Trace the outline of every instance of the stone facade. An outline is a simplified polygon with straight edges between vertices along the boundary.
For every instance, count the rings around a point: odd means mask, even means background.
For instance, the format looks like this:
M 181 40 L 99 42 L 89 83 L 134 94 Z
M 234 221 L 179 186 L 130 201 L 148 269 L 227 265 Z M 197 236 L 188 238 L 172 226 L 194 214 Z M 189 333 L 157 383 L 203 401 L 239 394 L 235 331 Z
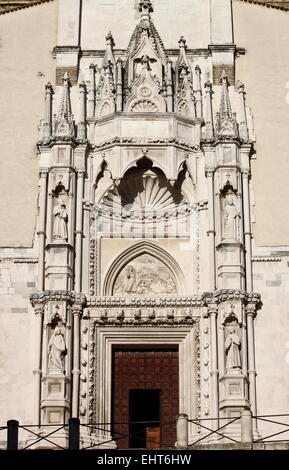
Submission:
M 40 33 L 41 59 L 36 50 L 33 65 L 50 81 L 44 85 L 40 74 L 32 80 L 33 95 L 22 115 L 27 118 L 22 127 L 34 137 L 34 120 L 44 106 L 34 153 L 28 139 L 23 145 L 23 153 L 15 168 L 21 170 L 27 160 L 34 158 L 28 203 L 20 198 L 19 205 L 30 218 L 23 233 L 19 229 L 23 214 L 19 211 L 11 212 L 11 225 L 19 230 L 10 237 L 8 226 L 0 249 L 1 340 L 1 414 L 3 421 L 13 418 L 42 426 L 67 422 L 69 417 L 79 417 L 82 423 L 108 423 L 112 421 L 116 398 L 113 391 L 115 348 L 153 350 L 159 348 L 178 351 L 178 411 L 192 418 L 211 419 L 208 424 L 217 428 L 218 419 L 233 419 L 249 408 L 253 414 L 286 413 L 288 384 L 286 356 L 286 328 L 289 316 L 283 299 L 287 296 L 288 247 L 258 246 L 258 204 L 264 204 L 254 197 L 262 169 L 262 141 L 253 125 L 254 107 L 249 107 L 254 84 L 246 67 L 247 56 L 253 67 L 250 42 L 245 46 L 244 19 L 250 9 L 258 9 L 267 20 L 273 12 L 262 7 L 233 1 L 225 0 L 169 0 L 127 0 L 105 3 L 99 0 L 71 0 L 57 0 L 3 16 L 3 36 L 9 38 L 9 19 L 22 29 L 31 14 L 42 24 L 42 14 L 51 13 L 45 33 Z M 86 441 L 106 447 L 112 435 L 109 430 L 87 433 Z M 205 432 L 190 422 L 189 443 L 202 437 Z M 240 427 L 237 423 L 226 430 L 228 437 L 240 438 Z M 267 230 L 266 240 L 277 239 L 267 220 L 260 221 Z M 288 24 L 288 14 L 279 10 L 274 21 Z M 13 169 L 13 159 L 3 166 L 5 179 Z M 11 123 L 8 145 L 13 148 L 15 130 Z M 261 425 L 254 433 L 266 433 L 266 427 Z M 25 188 L 21 173 L 14 178 Z M 22 74 L 28 73 L 25 64 L 20 64 Z M 29 234 L 35 230 L 33 243 L 29 243 Z M 9 208 L 8 196 L 1 203 Z M 247 80 L 251 89 L 246 97 Z

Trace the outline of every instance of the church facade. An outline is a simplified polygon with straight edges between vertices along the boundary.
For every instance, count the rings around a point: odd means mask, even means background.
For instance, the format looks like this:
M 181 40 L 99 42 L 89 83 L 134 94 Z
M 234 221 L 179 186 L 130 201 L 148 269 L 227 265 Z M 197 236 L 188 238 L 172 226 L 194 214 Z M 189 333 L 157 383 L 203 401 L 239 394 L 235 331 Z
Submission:
M 278 207 L 286 202 L 286 138 L 276 139 L 276 128 L 286 134 L 285 123 L 289 112 L 286 94 L 286 66 L 264 31 L 270 25 L 282 48 L 289 14 L 282 2 L 250 2 L 223 0 L 127 0 L 106 2 L 97 0 L 54 0 L 3 11 L 2 54 L 7 65 L 12 52 L 19 65 L 13 63 L 8 88 L 3 95 L 2 132 L 12 159 L 1 170 L 3 181 L 2 206 L 5 223 L 0 251 L 2 336 L 1 341 L 1 380 L 0 419 L 17 419 L 23 424 L 37 424 L 44 433 L 45 426 L 66 423 L 71 416 L 91 426 L 83 434 L 83 441 L 100 447 L 139 447 L 147 438 L 134 422 L 148 422 L 154 430 L 160 423 L 162 445 L 173 446 L 176 439 L 174 422 L 179 413 L 216 430 L 225 418 L 233 423 L 225 431 L 228 437 L 240 440 L 241 428 L 237 419 L 243 411 L 250 410 L 253 416 L 288 412 L 287 309 L 289 251 L 287 243 L 289 227 Z M 208 430 L 189 422 L 189 444 L 201 440 Z M 267 70 L 268 84 L 257 81 L 259 72 L 275 54 L 276 71 Z M 270 425 L 254 423 L 254 436 L 270 433 Z M 10 45 L 11 27 L 19 30 L 19 44 Z M 11 192 L 13 167 L 20 185 Z M 216 434 L 201 442 L 220 440 Z M 276 89 L 283 87 L 279 104 Z M 0 83 L 8 76 L 4 66 Z M 272 162 L 276 151 L 276 175 Z M 32 32 L 25 31 L 32 19 Z M 263 183 L 267 175 L 272 184 Z M 12 113 L 5 122 L 9 107 Z

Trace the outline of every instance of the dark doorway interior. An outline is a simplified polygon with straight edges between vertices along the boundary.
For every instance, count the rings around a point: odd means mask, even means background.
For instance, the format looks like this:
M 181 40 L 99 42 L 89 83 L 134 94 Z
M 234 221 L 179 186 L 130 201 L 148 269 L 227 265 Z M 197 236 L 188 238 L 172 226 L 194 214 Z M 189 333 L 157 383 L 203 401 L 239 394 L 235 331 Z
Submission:
M 148 428 L 159 428 L 160 424 L 160 390 L 146 389 L 131 389 L 129 393 L 130 433 L 130 440 L 129 444 L 130 448 L 144 448 L 149 447 L 155 443 L 157 447 L 158 442 L 153 440 L 155 438 L 149 437 Z

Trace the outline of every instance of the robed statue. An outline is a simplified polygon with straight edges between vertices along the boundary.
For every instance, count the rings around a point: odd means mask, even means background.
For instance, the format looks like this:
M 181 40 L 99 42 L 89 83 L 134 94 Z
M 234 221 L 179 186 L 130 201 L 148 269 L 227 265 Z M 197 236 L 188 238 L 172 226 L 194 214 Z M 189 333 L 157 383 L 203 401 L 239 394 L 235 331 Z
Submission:
M 67 241 L 68 237 L 67 225 L 68 217 L 65 204 L 63 200 L 60 200 L 56 206 L 54 208 L 53 213 L 54 217 L 53 238 L 56 239 Z
M 229 333 L 226 339 L 225 344 L 225 351 L 227 356 L 226 367 L 227 370 L 238 369 L 242 368 L 241 367 L 241 361 L 240 352 L 241 344 L 240 339 L 237 333 L 236 332 L 235 328 L 231 327 L 229 329 Z
M 235 195 L 231 193 L 228 193 L 225 200 L 224 215 L 224 238 L 231 239 L 238 239 L 239 235 L 239 214 L 236 207 L 235 202 Z
M 53 371 L 64 372 L 64 357 L 66 353 L 66 346 L 64 336 L 59 326 L 56 326 L 48 344 L 48 370 Z

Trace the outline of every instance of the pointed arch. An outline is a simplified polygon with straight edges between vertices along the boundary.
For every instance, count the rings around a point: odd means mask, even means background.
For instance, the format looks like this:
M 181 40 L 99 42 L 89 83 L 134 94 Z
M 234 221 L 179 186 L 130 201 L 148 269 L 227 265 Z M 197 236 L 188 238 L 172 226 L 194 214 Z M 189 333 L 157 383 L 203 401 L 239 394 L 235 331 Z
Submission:
M 184 275 L 180 267 L 173 257 L 164 249 L 145 239 L 144 241 L 137 243 L 132 247 L 130 247 L 121 253 L 110 266 L 106 274 L 103 286 L 103 295 L 108 296 L 112 296 L 115 283 L 118 276 L 128 263 L 143 255 L 149 255 L 159 261 L 167 267 L 174 279 L 178 296 L 184 293 L 185 283 Z

